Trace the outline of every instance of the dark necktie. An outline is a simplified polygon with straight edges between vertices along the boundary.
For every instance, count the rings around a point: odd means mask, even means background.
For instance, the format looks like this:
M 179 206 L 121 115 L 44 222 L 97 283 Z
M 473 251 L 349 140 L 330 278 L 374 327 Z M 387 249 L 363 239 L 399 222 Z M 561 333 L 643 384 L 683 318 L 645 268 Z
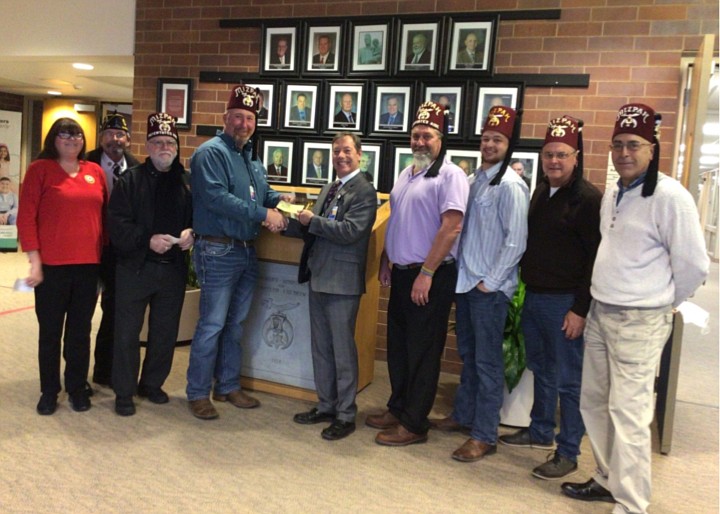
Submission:
M 336 195 L 339 189 L 342 184 L 341 180 L 336 180 L 332 185 L 329 190 L 323 205 L 322 212 L 323 215 Z
M 306 120 L 305 119 L 305 113 L 304 111 L 300 111 L 299 114 L 299 119 L 302 121 Z
M 113 173 L 113 184 L 115 184 L 120 177 L 121 169 L 120 165 L 119 164 L 115 164 L 112 171 Z
M 354 123 L 353 118 L 351 113 L 347 115 L 347 119 L 349 123 Z

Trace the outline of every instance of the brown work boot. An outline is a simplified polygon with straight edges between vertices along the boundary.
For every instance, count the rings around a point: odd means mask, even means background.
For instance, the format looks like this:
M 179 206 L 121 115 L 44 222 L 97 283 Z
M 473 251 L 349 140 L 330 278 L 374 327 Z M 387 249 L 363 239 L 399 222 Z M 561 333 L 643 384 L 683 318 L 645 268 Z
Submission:
M 366 417 L 365 424 L 370 427 L 383 430 L 391 428 L 396 426 L 399 424 L 399 420 L 388 410 L 387 410 L 380 414 L 370 415 Z
M 418 434 L 411 432 L 401 425 L 399 424 L 394 427 L 382 431 L 377 434 L 375 440 L 377 444 L 388 446 L 405 446 L 418 443 L 425 443 L 428 438 L 427 433 L 423 434 Z
M 455 421 L 451 416 L 448 416 L 444 418 L 439 418 L 429 419 L 429 421 L 431 428 L 446 432 L 456 432 L 460 431 L 469 430 L 464 426 Z
M 236 407 L 246 409 L 256 408 L 256 407 L 260 406 L 260 401 L 246 394 L 240 390 L 236 390 L 226 394 L 221 394 L 213 393 L 213 400 L 221 402 L 228 402 Z
M 197 419 L 208 420 L 219 418 L 219 414 L 210 400 L 206 398 L 202 399 L 189 401 L 189 407 L 191 412 Z
M 453 452 L 452 457 L 454 459 L 463 462 L 472 462 L 480 460 L 486 456 L 496 453 L 497 447 L 494 445 L 489 444 L 470 438 L 459 448 Z

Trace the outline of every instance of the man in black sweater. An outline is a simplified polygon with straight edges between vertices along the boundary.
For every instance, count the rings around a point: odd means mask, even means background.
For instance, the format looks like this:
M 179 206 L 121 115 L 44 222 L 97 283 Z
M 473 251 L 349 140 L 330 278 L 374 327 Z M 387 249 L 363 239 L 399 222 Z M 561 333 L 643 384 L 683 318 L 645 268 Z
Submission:
M 534 373 L 534 399 L 530 428 L 498 438 L 505 445 L 547 450 L 558 444 L 553 457 L 532 471 L 536 478 L 555 480 L 576 472 L 580 442 L 585 430 L 579 408 L 584 343 L 583 331 L 590 304 L 590 282 L 595 257 L 600 240 L 599 221 L 601 193 L 583 177 L 581 120 L 565 116 L 550 121 L 541 155 L 544 177 L 539 182 L 532 197 L 529 211 L 527 249 L 520 263 L 522 280 L 526 283 L 526 293 L 522 316 L 522 326 L 525 340 L 527 367 Z M 559 395 L 561 419 L 559 435 L 555 436 L 555 413 Z

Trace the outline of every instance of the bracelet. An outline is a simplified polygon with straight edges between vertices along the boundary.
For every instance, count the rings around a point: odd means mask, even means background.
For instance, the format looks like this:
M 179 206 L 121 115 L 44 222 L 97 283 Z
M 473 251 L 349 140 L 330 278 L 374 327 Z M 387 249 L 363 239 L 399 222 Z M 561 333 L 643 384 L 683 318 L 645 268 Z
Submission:
M 427 276 L 431 278 L 434 276 L 435 272 L 435 271 L 432 270 L 423 265 L 421 268 L 420 273 Z

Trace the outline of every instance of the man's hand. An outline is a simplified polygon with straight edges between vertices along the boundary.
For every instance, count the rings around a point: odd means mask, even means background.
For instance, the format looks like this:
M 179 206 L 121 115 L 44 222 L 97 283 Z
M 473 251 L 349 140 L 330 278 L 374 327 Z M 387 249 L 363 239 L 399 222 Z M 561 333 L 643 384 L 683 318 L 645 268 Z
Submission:
M 283 201 L 290 203 L 293 203 L 295 199 L 295 194 L 293 193 L 285 193 L 280 195 L 280 200 Z
M 580 316 L 571 311 L 568 311 L 564 318 L 563 324 L 561 328 L 565 333 L 566 337 L 571 340 L 576 339 L 582 335 L 584 330 L 586 319 Z
M 276 233 L 285 230 L 287 227 L 287 219 L 276 209 L 268 209 L 264 225 L 269 230 L 274 233 Z
M 415 278 L 411 292 L 411 298 L 412 302 L 419 306 L 423 306 L 429 303 L 429 293 L 432 283 L 432 277 L 421 273 Z
M 8 223 L 9 214 L 7 213 L 3 214 L 0 214 L 0 225 L 7 225 Z
M 184 251 L 188 250 L 192 247 L 194 243 L 194 239 L 193 232 L 191 228 L 187 228 L 181 232 L 180 237 L 178 243 L 179 248 Z
M 170 250 L 174 243 L 174 239 L 172 235 L 166 234 L 155 234 L 151 237 L 150 244 L 150 249 L 159 254 L 163 254 Z
M 309 210 L 303 210 L 297 214 L 297 218 L 300 223 L 305 226 L 308 226 L 311 220 L 314 216 L 313 212 Z
M 484 285 L 484 281 L 483 283 L 482 281 L 478 283 L 476 287 L 477 289 L 484 293 L 490 293 L 489 289 Z

